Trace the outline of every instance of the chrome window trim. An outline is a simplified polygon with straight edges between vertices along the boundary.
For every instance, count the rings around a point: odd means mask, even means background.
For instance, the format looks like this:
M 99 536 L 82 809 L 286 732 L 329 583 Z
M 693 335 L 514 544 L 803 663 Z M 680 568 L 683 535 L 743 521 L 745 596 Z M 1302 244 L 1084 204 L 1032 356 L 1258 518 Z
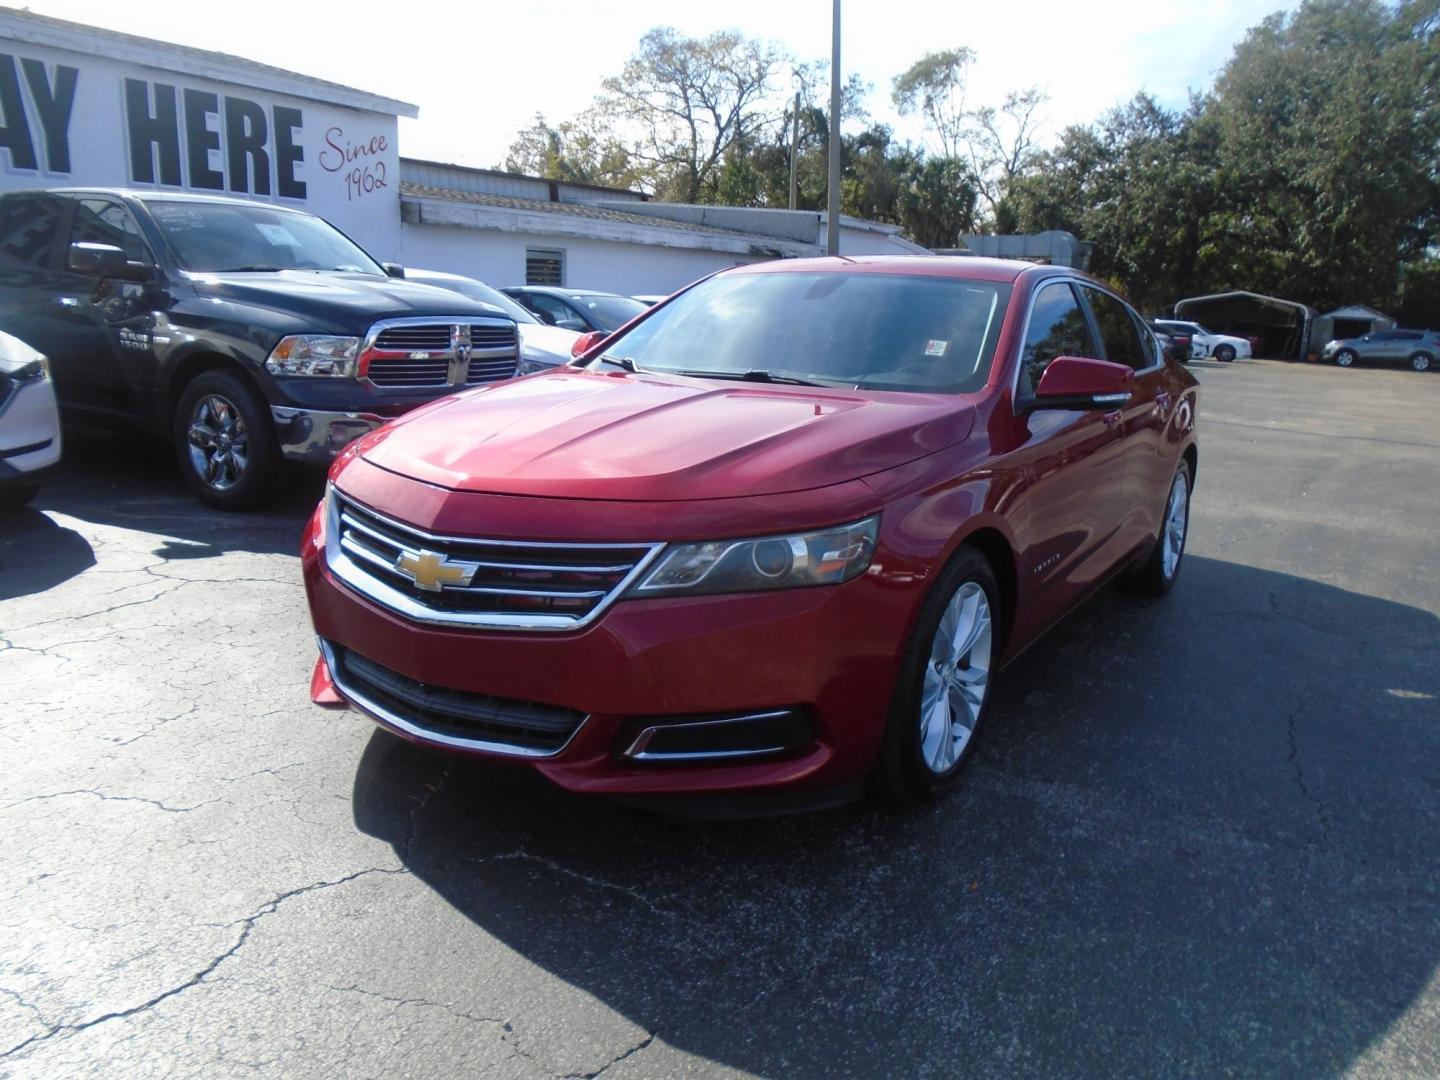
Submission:
M 621 755 L 636 761 L 688 761 L 763 756 L 782 752 L 788 748 L 784 746 L 739 750 L 719 751 L 697 751 L 674 753 L 650 753 L 645 749 L 658 732 L 680 728 L 704 728 L 785 717 L 793 714 L 793 709 L 779 709 L 709 720 L 671 723 L 661 723 L 646 725 Z
M 562 753 L 573 741 L 591 717 L 584 715 L 571 733 L 560 746 L 552 750 L 544 750 L 479 739 L 469 739 L 436 732 L 409 721 L 345 685 L 331 643 L 320 637 L 319 644 L 333 685 L 347 702 L 383 726 L 394 728 L 423 742 L 453 748 L 482 751 L 499 755 L 535 759 L 552 758 Z
M 476 537 L 461 537 L 429 533 L 391 518 L 334 487 L 327 493 L 325 563 L 332 574 L 360 597 L 417 623 L 487 630 L 564 632 L 582 629 L 600 618 L 654 562 L 666 545 L 663 541 L 607 542 L 590 543 L 499 540 Z M 646 550 L 629 573 L 596 606 L 579 618 L 563 615 L 481 612 L 450 612 L 433 610 L 370 574 L 352 558 L 342 544 L 340 501 L 342 497 L 392 528 L 432 544 L 483 544 L 488 546 L 556 550 Z

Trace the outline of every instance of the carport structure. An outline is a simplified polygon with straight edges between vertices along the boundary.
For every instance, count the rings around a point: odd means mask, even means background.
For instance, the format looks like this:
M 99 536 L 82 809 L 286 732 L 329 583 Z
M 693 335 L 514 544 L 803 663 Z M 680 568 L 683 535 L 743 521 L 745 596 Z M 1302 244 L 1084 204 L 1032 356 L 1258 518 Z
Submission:
M 1278 358 L 1302 360 L 1306 358 L 1316 311 L 1301 302 L 1240 290 L 1181 299 L 1174 307 L 1176 317 L 1201 324 L 1212 331 L 1259 339 L 1254 355 Z

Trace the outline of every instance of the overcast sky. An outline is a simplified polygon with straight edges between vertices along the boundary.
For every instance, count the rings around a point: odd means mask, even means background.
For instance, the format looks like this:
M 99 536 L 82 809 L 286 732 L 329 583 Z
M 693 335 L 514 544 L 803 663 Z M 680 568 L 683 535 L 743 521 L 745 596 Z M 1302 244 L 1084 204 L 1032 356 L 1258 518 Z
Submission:
M 490 0 L 331 0 L 243 0 L 239 3 L 143 0 L 27 0 L 32 11 L 179 43 L 223 51 L 414 103 L 421 118 L 400 121 L 403 155 L 486 167 L 500 163 L 514 134 L 540 110 L 554 123 L 577 112 L 591 100 L 602 78 L 618 71 L 646 29 L 666 22 L 693 36 L 725 28 L 777 40 L 802 60 L 829 55 L 830 0 L 724 0 L 684 4 L 611 0 L 494 1 Z M 842 67 L 873 84 L 869 111 L 908 138 L 919 130 L 895 116 L 889 102 L 890 79 L 927 51 L 965 44 L 977 53 L 968 99 L 971 104 L 998 103 L 1006 91 L 1038 83 L 1050 93 L 1045 134 L 1051 138 L 1068 123 L 1088 121 L 1144 88 L 1172 107 L 1184 105 L 1189 88 L 1207 88 L 1245 30 L 1271 12 L 1295 6 L 1292 0 L 939 0 L 846 0 Z

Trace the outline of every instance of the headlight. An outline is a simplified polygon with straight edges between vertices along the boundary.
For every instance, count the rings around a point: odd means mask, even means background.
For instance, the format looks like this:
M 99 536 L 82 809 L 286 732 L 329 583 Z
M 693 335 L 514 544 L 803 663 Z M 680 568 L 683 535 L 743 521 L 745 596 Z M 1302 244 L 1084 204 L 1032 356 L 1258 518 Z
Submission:
M 48 358 L 37 352 L 22 347 L 21 351 L 13 352 L 0 348 L 0 374 L 16 382 L 25 382 L 34 379 L 44 379 L 49 377 L 50 371 Z
M 351 377 L 355 372 L 355 357 L 359 347 L 359 339 L 355 337 L 308 335 L 292 335 L 282 339 L 272 352 L 266 362 L 266 369 L 275 375 Z
M 546 359 L 533 355 L 522 355 L 517 367 L 517 375 L 524 375 L 553 370 L 559 366 L 559 361 Z
M 636 598 L 755 591 L 842 583 L 867 569 L 873 554 L 880 519 L 877 515 L 854 524 L 812 532 L 750 539 L 671 544 L 658 563 L 627 595 Z

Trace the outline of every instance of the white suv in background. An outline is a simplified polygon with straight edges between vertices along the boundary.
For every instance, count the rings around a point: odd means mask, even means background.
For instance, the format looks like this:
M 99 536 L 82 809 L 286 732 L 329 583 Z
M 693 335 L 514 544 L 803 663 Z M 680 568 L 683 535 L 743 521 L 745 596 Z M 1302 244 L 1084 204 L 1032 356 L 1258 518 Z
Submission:
M 1191 334 L 1192 358 L 1209 356 L 1223 362 L 1250 358 L 1252 354 L 1250 342 L 1246 338 L 1215 333 L 1194 322 L 1174 320 L 1156 319 L 1154 324 L 1167 332 L 1175 331 Z
M 21 340 L 0 331 L 0 511 L 24 506 L 38 491 L 40 479 L 59 462 L 61 455 L 61 435 L 58 410 L 47 359 Z

